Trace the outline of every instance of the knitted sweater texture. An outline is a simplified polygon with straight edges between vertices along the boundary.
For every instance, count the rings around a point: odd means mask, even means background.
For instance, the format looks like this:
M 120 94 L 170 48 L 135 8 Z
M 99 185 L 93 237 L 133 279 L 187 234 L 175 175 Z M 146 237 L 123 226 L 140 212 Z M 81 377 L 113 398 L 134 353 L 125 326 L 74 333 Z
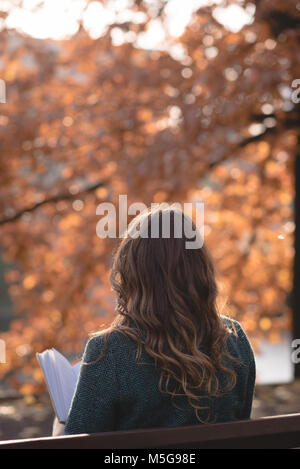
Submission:
M 191 425 L 200 423 L 196 416 L 185 395 L 173 398 L 169 395 L 161 392 L 158 386 L 161 371 L 144 349 L 138 364 L 136 360 L 137 343 L 117 330 L 109 334 L 107 350 L 102 359 L 93 364 L 82 364 L 68 419 L 65 426 L 65 434 L 73 434 L 103 432 L 147 428 Z M 228 339 L 228 348 L 230 353 L 239 360 L 239 364 L 226 361 L 226 365 L 231 367 L 236 372 L 237 380 L 234 389 L 217 397 L 204 396 L 200 404 L 209 408 L 198 413 L 202 421 L 212 423 L 238 420 L 250 418 L 255 382 L 255 363 L 253 351 L 245 333 L 238 322 L 222 316 L 224 323 L 231 329 L 236 329 L 237 335 L 231 334 Z M 104 344 L 103 335 L 92 337 L 87 343 L 83 356 L 83 362 L 89 363 L 98 359 L 103 351 Z M 223 376 L 219 376 L 220 382 L 225 384 Z

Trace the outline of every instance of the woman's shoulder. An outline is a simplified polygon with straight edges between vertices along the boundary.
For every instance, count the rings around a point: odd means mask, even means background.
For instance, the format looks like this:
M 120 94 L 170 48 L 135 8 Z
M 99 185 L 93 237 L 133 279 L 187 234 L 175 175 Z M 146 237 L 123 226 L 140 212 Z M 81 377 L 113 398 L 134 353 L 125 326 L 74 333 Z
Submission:
M 245 334 L 241 324 L 236 320 L 224 315 L 220 315 L 222 321 L 225 326 L 233 335 L 238 336 Z
M 99 355 L 107 355 L 108 357 L 116 354 L 125 349 L 126 345 L 129 345 L 129 340 L 120 330 L 114 329 L 109 328 L 93 334 L 88 340 L 85 347 L 84 356 L 85 360 L 90 362 L 99 358 Z
M 254 361 L 254 356 L 253 351 L 249 340 L 242 326 L 238 321 L 233 319 L 226 316 L 221 315 L 221 320 L 222 318 L 223 323 L 230 333 L 228 337 L 228 345 L 230 349 L 236 351 L 238 355 L 242 355 L 243 357 L 247 357 L 249 361 Z

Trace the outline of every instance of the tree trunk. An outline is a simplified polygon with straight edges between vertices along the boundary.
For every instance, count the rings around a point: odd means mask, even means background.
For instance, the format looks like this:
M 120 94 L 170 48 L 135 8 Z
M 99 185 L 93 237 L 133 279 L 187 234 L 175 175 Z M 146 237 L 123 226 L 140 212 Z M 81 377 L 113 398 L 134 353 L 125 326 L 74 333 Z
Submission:
M 293 291 L 293 339 L 300 339 L 300 154 L 299 150 L 300 146 L 300 135 L 298 138 L 298 150 L 295 159 L 295 193 L 294 216 L 296 226 L 295 233 L 295 247 L 294 268 Z M 294 374 L 295 378 L 300 378 L 300 363 L 295 364 L 295 370 Z

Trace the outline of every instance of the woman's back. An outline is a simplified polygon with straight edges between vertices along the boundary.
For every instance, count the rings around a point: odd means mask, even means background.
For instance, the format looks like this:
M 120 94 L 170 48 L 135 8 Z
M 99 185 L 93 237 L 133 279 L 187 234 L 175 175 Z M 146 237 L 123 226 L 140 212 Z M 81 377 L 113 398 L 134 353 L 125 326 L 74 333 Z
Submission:
M 222 422 L 250 418 L 255 379 L 255 364 L 252 350 L 246 336 L 239 323 L 222 316 L 222 320 L 226 327 L 234 331 L 228 336 L 227 343 L 229 354 L 239 362 L 230 361 L 228 357 L 224 357 L 227 367 L 231 367 L 236 375 L 236 383 L 233 389 L 217 397 L 205 397 L 200 401 L 200 405 L 208 408 L 198 411 L 199 420 L 196 416 L 195 410 L 190 404 L 184 392 L 180 395 L 173 397 L 168 393 L 160 392 L 159 383 L 161 372 L 160 366 L 155 366 L 155 361 L 143 348 L 138 365 L 136 362 L 137 342 L 115 329 L 108 337 L 107 346 L 104 352 L 104 335 L 102 334 L 90 339 L 85 350 L 83 361 L 89 363 L 82 365 L 78 384 L 65 430 L 65 434 L 87 433 L 144 428 L 189 425 L 197 424 L 201 422 Z M 218 377 L 221 388 L 225 386 L 225 377 L 220 373 Z M 105 352 L 100 360 L 101 353 Z
M 80 433 L 195 424 L 202 422 L 218 422 L 248 418 L 250 414 L 255 376 L 255 366 L 252 350 L 240 325 L 219 314 L 217 304 L 218 289 L 213 261 L 192 219 L 178 209 L 164 207 L 148 211 L 135 218 L 115 253 L 111 276 L 111 286 L 116 294 L 117 306 L 117 316 L 107 331 L 98 334 L 88 342 L 84 355 L 78 384 L 65 431 L 69 433 Z

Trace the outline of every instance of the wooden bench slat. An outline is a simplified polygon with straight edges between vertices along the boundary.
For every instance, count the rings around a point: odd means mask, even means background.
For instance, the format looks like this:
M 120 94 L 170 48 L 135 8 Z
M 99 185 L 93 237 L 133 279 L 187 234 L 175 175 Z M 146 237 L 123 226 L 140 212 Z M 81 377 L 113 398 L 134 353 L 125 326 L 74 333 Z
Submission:
M 117 432 L 110 432 L 86 435 L 77 435 L 4 441 L 0 442 L 0 449 L 65 449 L 69 448 L 88 449 L 117 449 L 162 448 L 166 449 L 211 448 L 291 448 L 300 446 L 300 414 L 289 414 L 280 416 L 268 417 L 252 420 L 182 427 L 146 429 Z

